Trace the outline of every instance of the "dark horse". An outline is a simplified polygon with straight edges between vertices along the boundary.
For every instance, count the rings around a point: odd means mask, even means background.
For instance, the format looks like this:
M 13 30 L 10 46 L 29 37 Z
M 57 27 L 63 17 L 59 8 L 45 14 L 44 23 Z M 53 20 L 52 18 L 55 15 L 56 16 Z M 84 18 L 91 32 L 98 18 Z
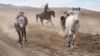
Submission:
M 63 31 L 65 31 L 66 27 L 65 25 L 66 19 L 69 15 L 67 12 L 64 12 L 64 15 L 60 17 L 60 23 L 62 27 Z
M 45 17 L 44 13 L 37 14 L 36 17 L 38 23 L 38 19 L 39 17 L 42 24 L 43 26 L 43 21 L 44 19 L 48 21 L 47 23 L 49 23 L 49 20 L 53 26 L 53 24 L 51 20 L 51 16 L 55 17 L 55 12 L 53 11 L 49 11 L 45 14 L 47 15 Z
M 60 23 L 64 32 L 65 28 L 66 29 L 65 23 L 66 19 L 64 16 L 61 16 L 60 19 Z
M 21 47 L 23 47 L 22 43 L 23 45 L 23 38 L 26 42 L 27 41 L 26 36 L 26 26 L 28 22 L 26 17 L 24 16 L 22 17 L 24 17 L 21 21 L 20 18 L 19 20 L 20 16 L 15 23 L 15 27 L 17 32 L 19 36 L 19 41 L 17 42 L 21 44 Z M 23 24 L 23 22 L 24 22 L 24 23 Z

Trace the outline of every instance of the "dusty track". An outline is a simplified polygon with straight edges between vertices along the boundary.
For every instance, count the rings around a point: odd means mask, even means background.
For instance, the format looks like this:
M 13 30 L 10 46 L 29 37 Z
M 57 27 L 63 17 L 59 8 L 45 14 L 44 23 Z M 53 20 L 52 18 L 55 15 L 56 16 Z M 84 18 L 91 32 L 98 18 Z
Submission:
M 6 34 L 0 32 L 1 36 L 0 34 L 0 55 L 3 56 L 26 56 L 24 50 L 23 52 L 19 46 L 18 48 L 19 45 L 8 37 Z

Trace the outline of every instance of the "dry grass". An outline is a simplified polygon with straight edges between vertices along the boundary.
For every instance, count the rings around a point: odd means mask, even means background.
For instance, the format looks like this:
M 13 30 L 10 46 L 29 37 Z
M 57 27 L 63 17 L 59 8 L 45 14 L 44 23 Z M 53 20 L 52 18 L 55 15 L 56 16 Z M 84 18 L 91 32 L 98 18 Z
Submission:
M 67 43 L 66 39 L 59 35 L 57 32 L 50 30 L 51 27 L 51 29 L 55 29 L 54 27 L 46 26 L 38 26 L 36 25 L 32 26 L 32 25 L 28 27 L 28 32 L 29 30 L 27 37 L 28 37 L 28 41 L 25 46 L 26 50 L 28 48 L 30 48 L 26 51 L 30 52 L 31 56 L 32 55 L 42 56 L 37 54 L 42 54 L 43 56 L 47 55 L 45 56 L 52 56 L 50 55 L 57 56 L 67 56 L 65 55 L 71 56 L 69 55 L 74 56 L 72 55 L 77 56 L 87 56 L 91 55 L 93 56 L 100 55 L 99 52 L 100 54 L 100 40 L 99 42 L 100 38 L 99 39 L 100 35 L 94 35 L 87 33 L 80 33 L 78 34 L 76 39 L 74 48 L 73 49 L 67 48 Z M 38 53 L 35 53 L 36 52 Z
M 28 28 L 27 31 L 27 36 L 28 42 L 24 45 L 26 46 L 22 49 L 25 49 L 29 54 L 27 55 L 32 56 L 67 56 L 65 55 L 70 56 L 100 56 L 100 40 L 99 36 L 100 38 L 99 32 L 100 34 L 100 25 L 99 27 L 100 23 L 100 16 L 97 15 L 100 15 L 95 12 L 96 13 L 94 13 L 90 11 L 87 12 L 83 11 L 80 17 L 80 32 L 83 32 L 78 34 L 75 42 L 75 46 L 74 49 L 67 48 L 67 43 L 66 39 L 65 39 L 60 35 L 58 34 L 61 32 L 60 23 L 60 17 L 63 13 L 64 12 L 63 9 L 61 10 L 55 10 L 56 12 L 56 17 L 52 19 L 54 26 L 51 26 L 51 24 L 45 24 L 45 26 L 41 26 L 40 22 L 37 23 L 36 20 L 35 15 L 41 11 L 33 11 L 35 10 L 28 11 L 24 11 L 26 16 L 28 17 L 29 24 L 27 28 Z M 16 41 L 18 37 L 15 30 L 13 25 L 14 23 L 14 21 L 17 15 L 21 10 L 3 10 L 1 11 L 0 12 L 0 27 L 1 25 L 0 29 L 4 32 L 6 32 L 5 34 L 9 35 L 7 36 L 12 35 L 10 36 L 13 40 L 14 37 Z M 94 35 L 90 34 L 92 33 L 96 33 Z

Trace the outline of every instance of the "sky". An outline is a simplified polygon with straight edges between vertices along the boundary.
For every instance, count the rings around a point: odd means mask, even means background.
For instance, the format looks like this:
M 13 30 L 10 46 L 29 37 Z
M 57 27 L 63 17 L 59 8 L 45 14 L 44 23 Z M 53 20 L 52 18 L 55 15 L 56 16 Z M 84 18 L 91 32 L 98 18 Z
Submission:
M 28 6 L 37 7 L 41 7 L 45 5 L 47 2 L 49 5 L 49 7 L 79 7 L 91 10 L 100 11 L 100 0 L 0 0 L 0 3 L 7 4 L 11 4 L 19 6 Z

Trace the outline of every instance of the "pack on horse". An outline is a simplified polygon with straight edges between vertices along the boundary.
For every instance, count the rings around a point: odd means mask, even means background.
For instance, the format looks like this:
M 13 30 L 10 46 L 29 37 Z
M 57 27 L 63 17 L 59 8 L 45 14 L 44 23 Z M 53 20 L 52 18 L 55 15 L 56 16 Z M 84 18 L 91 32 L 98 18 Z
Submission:
M 49 7 L 48 9 L 48 4 L 46 4 L 46 6 L 44 8 L 44 12 L 40 13 L 41 14 L 36 14 L 36 18 L 38 23 L 38 18 L 40 18 L 41 23 L 43 26 L 43 21 L 44 19 L 48 21 L 47 23 L 49 23 L 49 20 L 53 26 L 53 24 L 51 18 L 51 16 L 55 17 L 55 11 L 50 11 Z
M 26 27 L 28 23 L 27 17 L 24 16 L 24 12 L 20 12 L 20 14 L 21 15 L 17 16 L 15 24 L 15 28 L 18 34 L 19 38 L 18 43 L 22 44 L 21 45 L 22 48 L 23 46 L 22 45 L 24 40 L 26 42 L 27 41 L 26 36 Z

